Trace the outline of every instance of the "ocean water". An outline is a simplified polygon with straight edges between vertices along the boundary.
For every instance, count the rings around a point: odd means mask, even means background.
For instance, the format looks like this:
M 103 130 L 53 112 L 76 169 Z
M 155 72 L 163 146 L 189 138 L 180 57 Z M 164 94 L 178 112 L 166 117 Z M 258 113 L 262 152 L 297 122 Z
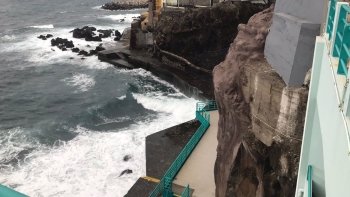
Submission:
M 119 69 L 98 60 L 96 56 L 88 57 L 83 60 L 75 54 L 69 51 L 63 52 L 58 49 L 51 50 L 50 40 L 40 40 L 36 36 L 49 33 L 56 37 L 69 38 L 79 48 L 89 50 L 88 44 L 94 47 L 100 44 L 72 38 L 71 30 L 88 25 L 103 29 L 116 29 L 121 31 L 130 25 L 132 18 L 144 10 L 122 11 L 106 11 L 98 8 L 107 1 L 95 0 L 57 0 L 53 1 L 43 0 L 0 0 L 0 183 L 30 196 L 46 197 L 105 196 L 122 197 L 138 178 L 145 175 L 145 137 L 155 132 L 194 118 L 195 99 L 186 97 L 170 84 L 141 69 L 131 70 Z M 107 38 L 103 40 L 103 46 L 114 46 L 113 38 Z M 133 173 L 119 176 L 125 169 L 131 169 Z M 125 163 L 123 157 L 130 154 L 131 159 Z M 126 18 L 124 22 L 117 20 Z

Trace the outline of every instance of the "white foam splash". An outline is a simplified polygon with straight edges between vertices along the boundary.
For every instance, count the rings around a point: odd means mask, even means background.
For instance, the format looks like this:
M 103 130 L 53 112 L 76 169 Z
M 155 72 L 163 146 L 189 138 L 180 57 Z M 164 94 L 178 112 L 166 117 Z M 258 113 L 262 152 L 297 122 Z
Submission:
M 126 95 L 124 95 L 119 97 L 116 99 L 123 100 L 126 98 Z
M 72 75 L 74 76 L 72 77 L 61 80 L 67 83 L 67 85 L 72 86 L 77 86 L 80 91 L 83 92 L 87 91 L 92 87 L 95 85 L 95 81 L 93 77 L 89 75 L 79 73 L 79 74 Z
M 124 19 L 124 23 L 131 23 L 133 21 L 133 17 L 137 17 L 141 15 L 139 14 L 119 14 L 117 15 L 108 15 L 100 16 L 99 18 L 112 20 L 117 21 L 119 21 L 119 23 L 121 19 Z
M 5 41 L 11 41 L 16 39 L 16 36 L 12 35 L 6 35 L 0 38 L 2 39 L 0 40 Z
M 44 29 L 53 29 L 54 27 L 54 25 L 50 24 L 48 25 L 42 25 L 34 26 L 30 26 L 31 28 Z
M 157 105 L 169 108 L 177 112 L 168 114 L 160 113 L 156 119 L 138 122 L 123 130 L 104 132 L 95 132 L 79 126 L 74 131 L 80 135 L 70 141 L 66 142 L 58 142 L 56 146 L 49 148 L 39 148 L 28 155 L 27 162 L 18 169 L 8 169 L 4 171 L 0 177 L 0 182 L 7 186 L 12 185 L 18 185 L 15 189 L 30 196 L 60 197 L 67 196 L 93 196 L 120 197 L 124 196 L 132 185 L 140 176 L 144 176 L 146 171 L 145 164 L 145 137 L 150 134 L 189 120 L 193 119 L 195 115 L 194 111 L 195 99 L 184 99 L 172 100 L 173 104 L 169 105 L 170 103 L 161 98 L 145 96 L 148 99 L 143 99 L 138 95 L 138 100 L 145 106 L 149 107 Z M 133 174 L 126 174 L 120 177 L 121 172 L 127 169 L 133 170 Z M 127 162 L 123 161 L 124 155 L 131 155 L 132 159 Z

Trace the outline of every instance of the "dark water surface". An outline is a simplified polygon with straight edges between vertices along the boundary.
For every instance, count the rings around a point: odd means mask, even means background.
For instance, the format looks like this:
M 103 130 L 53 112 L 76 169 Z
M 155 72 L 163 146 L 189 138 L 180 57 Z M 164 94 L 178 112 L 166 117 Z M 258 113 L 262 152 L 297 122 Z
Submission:
M 103 29 L 116 29 L 120 31 L 129 26 L 133 18 L 144 10 L 124 11 L 106 11 L 98 9 L 106 1 L 96 0 L 11 0 L 0 0 L 0 183 L 13 188 L 30 196 L 97 196 L 123 196 L 138 177 L 145 175 L 145 160 L 144 139 L 146 135 L 194 118 L 195 100 L 186 97 L 172 86 L 141 69 L 130 71 L 115 68 L 108 64 L 99 62 L 96 56 L 82 59 L 70 51 L 63 52 L 50 46 L 50 39 L 44 41 L 37 38 L 40 34 L 52 34 L 56 37 L 69 38 L 79 48 L 89 50 L 88 44 L 94 47 L 101 43 L 91 43 L 78 39 L 74 39 L 69 31 L 75 28 L 90 25 Z M 102 41 L 104 46 L 114 46 L 113 38 L 107 38 Z M 119 177 L 120 173 L 126 169 L 132 169 L 133 173 Z M 131 155 L 132 159 L 127 162 L 122 161 L 125 155 Z M 118 21 L 125 17 L 124 23 Z

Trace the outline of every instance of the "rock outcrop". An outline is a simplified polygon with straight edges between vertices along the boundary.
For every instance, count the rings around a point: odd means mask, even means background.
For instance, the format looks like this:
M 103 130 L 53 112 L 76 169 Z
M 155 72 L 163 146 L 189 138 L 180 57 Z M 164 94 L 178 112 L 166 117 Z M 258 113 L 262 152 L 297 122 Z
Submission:
M 272 20 L 274 7 L 273 6 L 251 17 L 247 25 L 241 23 L 238 27 L 239 33 L 231 45 L 225 60 L 213 69 L 214 90 L 220 116 L 218 134 L 217 158 L 215 168 L 216 197 L 246 197 L 255 196 L 262 197 L 279 196 L 283 197 L 294 196 L 299 162 L 299 158 L 308 93 L 307 83 L 302 87 L 288 87 L 277 73 L 273 70 L 264 57 L 264 45 Z
M 127 1 L 113 2 L 107 3 L 101 6 L 102 9 L 109 10 L 131 10 L 135 9 L 148 8 L 148 4 L 147 0 L 142 0 L 144 1 L 133 2 L 135 1 Z
M 237 34 L 237 28 L 238 24 L 242 23 L 246 24 L 251 16 L 261 11 L 265 8 L 265 4 L 253 4 L 249 2 L 233 2 L 228 1 L 217 4 L 213 7 L 192 8 L 185 11 L 177 10 L 161 12 L 158 21 L 153 29 L 149 30 L 153 32 L 154 38 L 161 49 L 174 53 L 188 59 L 193 63 L 206 69 L 211 70 L 224 59 L 228 48 L 233 41 Z

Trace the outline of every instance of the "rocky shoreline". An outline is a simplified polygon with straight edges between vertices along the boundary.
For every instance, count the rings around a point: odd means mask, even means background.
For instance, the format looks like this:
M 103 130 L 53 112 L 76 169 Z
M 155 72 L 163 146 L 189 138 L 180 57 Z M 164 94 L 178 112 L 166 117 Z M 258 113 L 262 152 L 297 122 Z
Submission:
M 113 2 L 107 3 L 101 6 L 101 9 L 110 10 L 130 10 L 137 9 L 148 8 L 148 2 L 146 1 L 132 2 L 134 1 L 127 1 L 125 2 Z

